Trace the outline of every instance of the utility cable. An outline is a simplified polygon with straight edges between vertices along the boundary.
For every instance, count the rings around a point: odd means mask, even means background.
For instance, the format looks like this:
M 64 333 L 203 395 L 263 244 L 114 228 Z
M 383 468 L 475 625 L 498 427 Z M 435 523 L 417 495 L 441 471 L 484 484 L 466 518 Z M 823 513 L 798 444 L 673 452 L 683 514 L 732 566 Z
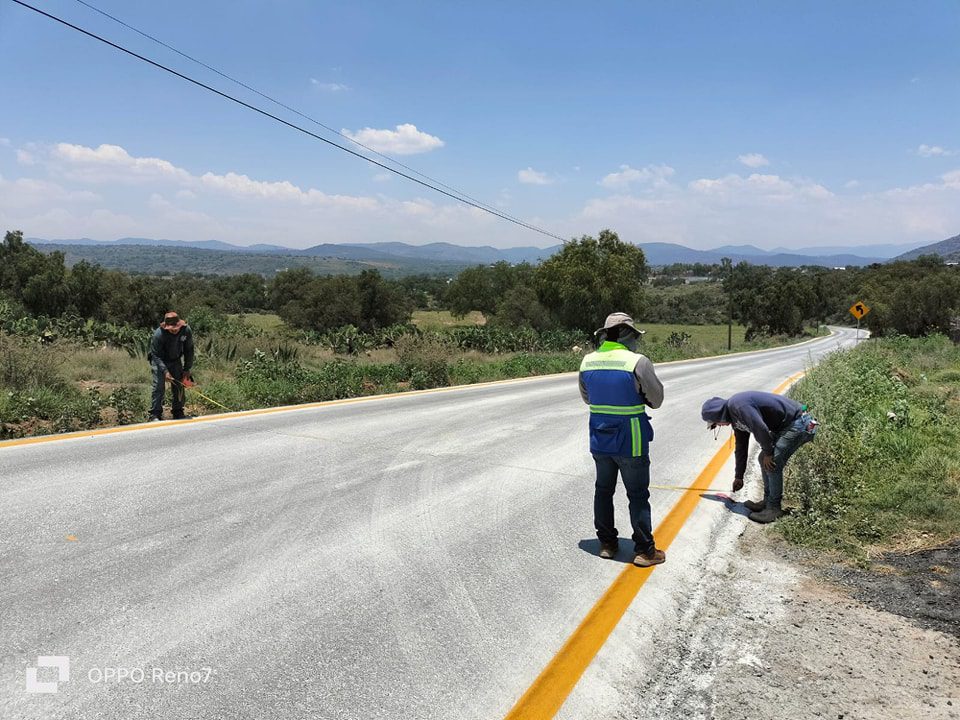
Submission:
M 241 87 L 298 116 L 352 143 L 357 146 L 402 168 L 422 178 L 472 201 L 486 208 L 494 207 L 460 190 L 415 169 L 384 153 L 378 151 L 340 131 L 304 113 L 191 55 L 182 51 L 162 40 L 83 0 L 76 0 L 76 2 L 155 43 Z M 514 220 L 519 219 L 504 213 L 502 214 Z
M 549 231 L 509 216 L 501 212 L 450 192 L 430 183 L 412 176 L 315 133 L 303 127 L 180 72 L 52 14 L 20 0 L 10 1 L 109 46 L 117 50 L 248 109 L 383 169 L 434 191 L 454 200 L 545 236 L 564 242 L 564 238 Z

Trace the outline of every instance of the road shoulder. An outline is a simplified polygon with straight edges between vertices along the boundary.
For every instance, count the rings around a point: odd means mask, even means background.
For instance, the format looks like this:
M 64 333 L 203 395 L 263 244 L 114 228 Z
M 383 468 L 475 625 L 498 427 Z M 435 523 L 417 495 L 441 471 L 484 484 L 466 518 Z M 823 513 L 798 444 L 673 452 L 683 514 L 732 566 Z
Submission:
M 676 627 L 662 638 L 656 655 L 673 659 L 654 666 L 642 697 L 647 713 L 659 718 L 713 718 L 717 720 L 782 717 L 804 717 L 924 720 L 960 718 L 960 643 L 954 635 L 923 627 L 905 617 L 867 605 L 853 597 L 846 588 L 826 581 L 816 567 L 802 561 L 800 555 L 769 532 L 736 517 L 717 536 L 718 551 L 726 561 L 704 564 L 704 592 L 695 594 Z

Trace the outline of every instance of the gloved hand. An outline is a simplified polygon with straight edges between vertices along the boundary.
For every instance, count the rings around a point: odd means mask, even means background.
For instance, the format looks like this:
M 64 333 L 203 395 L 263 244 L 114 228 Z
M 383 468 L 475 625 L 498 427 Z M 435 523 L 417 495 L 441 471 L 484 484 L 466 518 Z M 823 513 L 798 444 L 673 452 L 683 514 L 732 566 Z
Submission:
M 732 491 L 737 492 L 742 489 L 744 482 L 743 477 L 736 477 L 733 482 Z

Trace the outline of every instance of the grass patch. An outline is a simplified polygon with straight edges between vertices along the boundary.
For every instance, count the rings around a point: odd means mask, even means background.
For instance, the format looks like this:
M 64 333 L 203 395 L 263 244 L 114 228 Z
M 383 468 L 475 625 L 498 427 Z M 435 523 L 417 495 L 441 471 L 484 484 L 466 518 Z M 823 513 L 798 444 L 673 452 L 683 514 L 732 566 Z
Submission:
M 228 315 L 229 318 L 237 320 L 250 327 L 268 334 L 278 333 L 286 327 L 282 319 L 277 314 L 244 313 L 246 314 Z
M 462 327 L 472 327 L 486 325 L 486 319 L 480 311 L 473 311 L 462 318 L 458 318 L 448 311 L 417 310 L 413 312 L 412 323 L 422 330 L 433 331 Z
M 728 352 L 728 327 L 723 325 L 647 324 L 638 322 L 638 327 L 646 331 L 643 342 L 639 350 L 656 362 L 696 358 L 723 354 Z M 745 340 L 746 327 L 735 324 L 732 329 L 732 347 L 729 352 L 743 352 L 781 346 L 797 342 L 798 338 L 782 336 L 771 336 L 756 338 L 750 341 Z M 807 334 L 812 338 L 818 334 L 818 330 L 810 329 Z
M 823 425 L 817 439 L 796 455 L 786 474 L 787 497 L 799 500 L 799 510 L 779 525 L 787 539 L 808 546 L 838 550 L 862 561 L 881 548 L 914 546 L 920 542 L 937 542 L 960 535 L 960 373 L 960 350 L 942 335 L 923 339 L 898 338 L 873 340 L 852 351 L 831 355 L 794 388 L 792 395 L 808 405 Z

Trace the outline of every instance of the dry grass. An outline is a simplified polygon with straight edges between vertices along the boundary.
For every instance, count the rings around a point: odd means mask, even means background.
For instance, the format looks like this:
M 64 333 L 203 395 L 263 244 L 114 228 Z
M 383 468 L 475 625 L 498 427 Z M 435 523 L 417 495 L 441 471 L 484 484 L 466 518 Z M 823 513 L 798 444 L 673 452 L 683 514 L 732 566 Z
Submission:
M 413 312 L 412 323 L 423 330 L 439 330 L 460 327 L 466 327 L 481 326 L 486 324 L 486 319 L 480 311 L 473 311 L 462 318 L 457 318 L 448 311 L 436 311 L 418 310 Z
M 78 383 L 86 381 L 94 381 L 113 385 L 146 384 L 150 383 L 150 366 L 143 360 L 130 357 L 126 351 L 113 348 L 84 348 L 78 347 L 63 351 L 61 370 L 64 376 L 70 381 Z

